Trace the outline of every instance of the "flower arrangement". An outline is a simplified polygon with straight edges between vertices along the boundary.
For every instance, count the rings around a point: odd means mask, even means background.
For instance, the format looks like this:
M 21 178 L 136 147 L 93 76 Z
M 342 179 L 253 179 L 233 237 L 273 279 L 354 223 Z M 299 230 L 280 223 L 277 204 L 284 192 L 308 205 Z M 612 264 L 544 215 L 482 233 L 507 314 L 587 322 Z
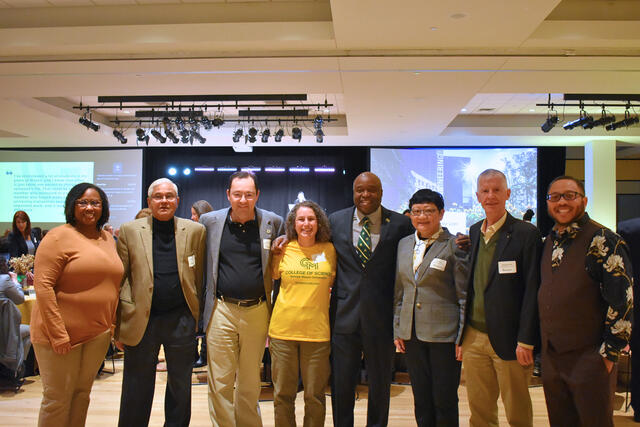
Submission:
M 9 261 L 9 264 L 16 274 L 20 275 L 24 275 L 33 269 L 34 261 L 34 255 L 28 254 L 24 254 L 23 256 L 11 258 Z

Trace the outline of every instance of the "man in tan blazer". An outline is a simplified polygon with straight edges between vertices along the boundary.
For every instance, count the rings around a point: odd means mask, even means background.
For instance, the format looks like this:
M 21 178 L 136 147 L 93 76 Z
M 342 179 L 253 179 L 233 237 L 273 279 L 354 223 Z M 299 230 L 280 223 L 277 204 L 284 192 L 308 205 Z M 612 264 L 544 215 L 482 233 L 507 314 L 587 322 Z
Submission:
M 165 426 L 189 426 L 191 410 L 191 374 L 195 351 L 195 333 L 200 309 L 206 229 L 200 224 L 174 216 L 179 202 L 177 186 L 165 177 L 150 184 L 147 201 L 153 215 L 127 223 L 121 227 L 117 248 L 125 270 L 117 314 L 116 338 L 118 347 L 124 348 L 125 355 L 119 426 L 148 426 L 154 392 L 156 367 L 160 345 L 164 346 L 168 375 L 165 397 Z

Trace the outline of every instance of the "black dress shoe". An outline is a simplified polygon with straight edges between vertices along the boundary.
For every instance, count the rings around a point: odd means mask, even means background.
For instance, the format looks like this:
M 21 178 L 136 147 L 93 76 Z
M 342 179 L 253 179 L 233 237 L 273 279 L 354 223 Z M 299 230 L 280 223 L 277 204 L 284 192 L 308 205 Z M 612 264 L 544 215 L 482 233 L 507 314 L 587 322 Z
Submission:
M 633 415 L 634 422 L 640 423 L 640 412 L 634 412 L 634 417 Z
M 207 364 L 206 360 L 200 357 L 193 363 L 193 367 L 195 368 L 199 368 L 207 365 Z

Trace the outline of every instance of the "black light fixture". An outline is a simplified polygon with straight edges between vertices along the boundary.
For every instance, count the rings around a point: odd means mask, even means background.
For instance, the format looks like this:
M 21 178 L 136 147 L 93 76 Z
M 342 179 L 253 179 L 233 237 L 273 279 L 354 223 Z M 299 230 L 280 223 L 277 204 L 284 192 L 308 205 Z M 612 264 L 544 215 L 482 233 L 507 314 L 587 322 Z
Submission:
M 275 132 L 274 137 L 275 142 L 281 142 L 284 135 L 284 130 L 281 128 L 280 128 Z
M 191 136 L 190 131 L 185 128 L 183 128 L 179 133 L 181 137 L 181 142 L 185 144 L 192 142 L 193 142 L 193 138 Z
M 242 128 L 239 128 L 235 130 L 233 137 L 233 142 L 235 143 L 239 142 L 241 137 L 243 136 L 243 132 Z
M 127 143 L 127 139 L 121 132 L 116 129 L 114 129 L 113 132 L 113 136 L 116 137 L 121 144 L 125 144 Z
M 214 127 L 219 128 L 225 123 L 224 118 L 224 113 L 223 113 L 220 111 L 218 111 L 218 112 L 214 114 L 214 117 L 212 122 Z
M 141 142 L 145 142 L 148 146 L 149 140 L 149 135 L 147 135 L 144 129 L 140 128 L 139 128 L 137 129 L 136 130 L 137 140 Z
M 562 126 L 566 130 L 571 130 L 575 128 L 580 126 L 586 129 L 585 125 L 589 126 L 594 120 L 592 116 L 590 116 L 582 109 L 581 109 L 579 118 L 575 120 L 566 123 Z
M 324 131 L 323 133 L 322 129 L 318 129 L 315 131 L 316 141 L 318 143 L 323 143 Z
M 183 117 L 177 116 L 175 120 L 176 128 L 180 131 L 184 130 L 185 126 L 185 124 L 182 118 Z
M 322 129 L 323 123 L 323 118 L 319 115 L 318 114 L 315 118 L 313 123 L 315 130 L 314 134 L 316 138 L 316 142 L 319 143 L 323 143 L 324 133 Z
M 638 115 L 631 116 L 628 109 L 625 112 L 625 117 L 623 120 L 609 124 L 604 128 L 608 131 L 612 131 L 618 129 L 622 127 L 628 127 L 639 122 Z
M 165 129 L 170 130 L 172 126 L 172 123 L 170 119 L 166 116 L 162 118 L 162 122 L 165 128 Z
M 255 143 L 257 139 L 256 138 L 258 131 L 255 127 L 252 126 L 248 131 L 248 135 L 249 135 L 248 141 L 251 143 Z
M 261 138 L 261 142 L 263 143 L 267 143 L 270 136 L 270 130 L 267 128 L 266 128 L 262 131 Z
M 553 109 L 553 106 L 552 108 L 548 113 L 546 121 L 541 125 L 541 130 L 545 133 L 547 133 L 558 123 L 559 119 L 557 115 Z
M 296 126 L 292 128 L 291 133 L 293 139 L 298 141 L 299 143 L 301 140 L 302 136 L 302 132 L 300 128 Z
M 205 138 L 199 133 L 197 128 L 193 129 L 191 129 L 190 132 L 192 137 L 202 144 L 203 144 L 206 142 L 206 138 Z
M 165 143 L 167 138 L 163 136 L 160 132 L 154 129 L 153 128 L 150 132 L 153 137 L 161 143 L 163 144 Z
M 165 130 L 165 133 L 166 137 L 170 139 L 174 144 L 178 144 L 179 143 L 179 139 L 173 132 L 169 130 Z
M 79 118 L 79 123 L 86 127 L 88 129 L 90 129 L 96 132 L 99 130 L 100 126 L 99 124 L 95 123 L 83 116 Z
M 601 117 L 598 119 L 588 123 L 586 123 L 582 125 L 584 129 L 593 129 L 594 127 L 603 126 L 607 125 L 607 124 L 615 122 L 615 116 L 613 115 L 607 115 L 607 111 L 603 108 Z
M 211 130 L 213 126 L 210 120 L 205 116 L 203 116 L 201 120 L 201 123 L 205 130 Z

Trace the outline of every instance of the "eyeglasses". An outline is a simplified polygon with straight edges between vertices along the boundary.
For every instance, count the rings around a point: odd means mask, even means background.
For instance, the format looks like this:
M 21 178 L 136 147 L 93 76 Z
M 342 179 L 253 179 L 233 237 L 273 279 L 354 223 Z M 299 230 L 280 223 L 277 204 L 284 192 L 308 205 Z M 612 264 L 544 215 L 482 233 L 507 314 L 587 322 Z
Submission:
M 76 203 L 79 206 L 85 208 L 90 205 L 95 208 L 98 208 L 102 206 L 102 202 L 101 201 L 93 200 L 77 200 Z
M 578 197 L 584 197 L 584 194 L 578 193 L 580 192 L 571 191 L 567 191 L 563 193 L 553 193 L 547 194 L 546 199 L 552 202 L 557 202 L 562 198 L 567 201 L 572 201 L 576 199 Z
M 232 193 L 231 194 L 232 198 L 237 199 L 242 199 L 243 195 L 246 200 L 251 200 L 255 199 L 256 195 L 256 193 L 250 192 L 243 193 L 241 192 L 234 192 Z
M 412 216 L 416 216 L 417 217 L 423 215 L 427 216 L 431 216 L 435 215 L 438 211 L 437 209 L 412 209 L 410 213 L 411 213 Z
M 166 195 L 160 194 L 153 194 L 151 197 L 153 201 L 160 202 L 166 200 L 170 202 L 172 202 L 176 200 L 177 196 L 173 194 Z

